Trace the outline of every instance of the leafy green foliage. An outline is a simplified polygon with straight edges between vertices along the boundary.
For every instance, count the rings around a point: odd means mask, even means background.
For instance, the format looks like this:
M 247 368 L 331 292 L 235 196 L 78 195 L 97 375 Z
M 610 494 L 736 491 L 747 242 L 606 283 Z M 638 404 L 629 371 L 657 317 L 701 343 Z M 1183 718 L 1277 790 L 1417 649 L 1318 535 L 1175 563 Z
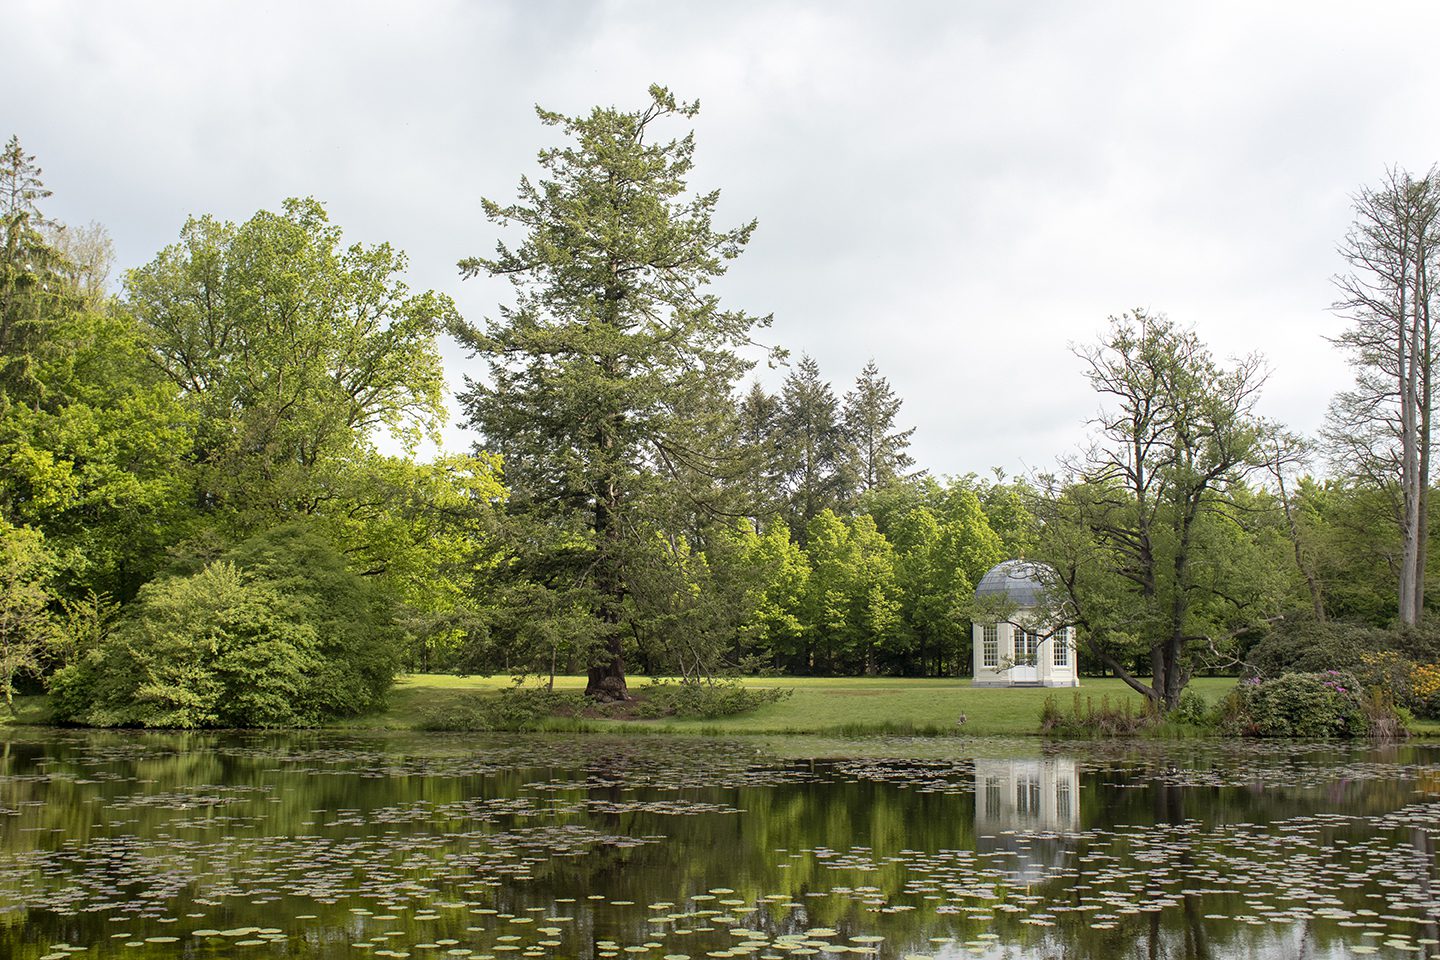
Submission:
M 900 595 L 895 573 L 894 547 L 879 533 L 872 518 L 862 515 L 847 524 L 827 508 L 810 522 L 806 546 L 811 568 L 803 608 L 807 622 L 807 667 L 822 672 L 834 672 L 847 666 L 865 673 L 877 673 L 882 656 L 900 653 Z
M 60 626 L 50 609 L 49 581 L 53 563 L 39 535 L 25 528 L 17 528 L 0 518 L 0 695 L 12 711 L 17 678 L 38 673 L 43 664 L 46 651 L 55 641 Z
M 320 535 L 298 524 L 282 527 L 251 539 L 195 573 L 163 577 L 146 586 L 119 624 L 71 665 L 54 674 L 50 686 L 58 719 L 103 726 L 222 727 L 305 725 L 382 707 L 398 661 L 394 633 L 385 619 L 387 608 Z
M 763 705 L 780 701 L 789 697 L 794 692 L 785 687 L 748 688 L 735 680 L 725 680 L 717 682 L 653 682 L 640 689 L 635 715 L 642 718 L 715 719 L 747 713 Z
M 1047 696 L 1040 715 L 1040 731 L 1048 736 L 1070 738 L 1129 736 L 1157 726 L 1160 721 L 1159 714 L 1149 700 L 1138 711 L 1132 699 L 1126 698 L 1113 705 L 1106 694 L 1097 705 L 1092 697 L 1083 695 L 1077 690 L 1068 711 L 1061 707 L 1059 699 L 1055 694 Z
M 456 318 L 450 299 L 432 292 L 412 293 L 401 279 L 408 260 L 388 245 L 346 245 L 318 201 L 291 199 L 279 213 L 261 211 L 240 225 L 205 216 L 186 222 L 180 241 L 126 276 L 124 307 L 142 328 L 153 360 L 196 418 L 195 446 L 197 495 L 210 512 L 223 512 L 237 528 L 247 531 L 320 508 L 329 484 L 342 478 L 356 456 L 368 453 L 375 432 L 382 428 L 411 445 L 437 429 L 444 416 L 444 381 L 436 341 L 437 332 Z
M 747 524 L 742 523 L 737 533 L 739 567 L 748 575 L 747 592 L 743 602 L 749 615 L 739 628 L 737 642 L 744 653 L 777 668 L 796 662 L 803 655 L 806 626 L 802 609 L 811 573 L 810 560 L 782 522 L 770 524 L 763 534 L 758 534 Z
M 1393 654 L 1412 662 L 1425 663 L 1440 661 L 1440 627 L 1428 621 L 1412 627 L 1378 628 L 1366 624 L 1335 621 L 1318 622 L 1302 615 L 1282 619 L 1246 653 L 1246 675 L 1270 678 L 1284 673 L 1355 669 L 1356 662 L 1368 654 L 1382 655 Z
M 1290 673 L 1271 680 L 1252 679 L 1240 683 L 1222 706 L 1225 729 L 1243 736 L 1275 737 L 1351 738 L 1365 735 L 1370 727 L 1370 719 L 1359 681 L 1353 674 L 1336 671 L 1319 673 Z
M 1279 622 L 1246 653 L 1246 675 L 1273 678 L 1285 673 L 1319 673 L 1330 670 L 1351 668 L 1362 654 L 1392 649 L 1397 636 L 1387 631 L 1361 624 L 1330 621 L 1321 623 L 1305 617 L 1290 617 Z
M 1174 709 L 1195 668 L 1207 654 L 1227 654 L 1238 635 L 1281 604 L 1268 557 L 1274 538 L 1255 526 L 1260 514 L 1244 509 L 1244 478 L 1264 465 L 1259 443 L 1263 426 L 1253 412 L 1262 378 L 1258 358 L 1246 358 L 1228 369 L 1218 365 L 1195 334 L 1161 317 L 1138 311 L 1114 319 L 1103 342 L 1081 351 L 1092 386 L 1111 403 L 1093 423 L 1098 437 L 1037 500 L 1043 532 L 1037 557 L 1053 571 L 1051 620 L 1076 624 L 1089 653 L 1167 709 Z M 1137 659 L 1147 660 L 1148 684 L 1132 669 Z
M 531 731 L 543 728 L 551 717 L 561 712 L 573 712 L 581 707 L 581 697 L 573 693 L 557 693 L 544 688 L 510 688 L 495 694 L 470 695 L 427 711 L 422 715 L 419 725 L 421 729 L 435 730 L 484 731 Z
M 61 670 L 51 681 L 57 719 L 102 726 L 193 727 L 279 726 L 313 723 L 321 716 L 304 708 L 302 695 L 307 679 L 319 666 L 315 628 L 300 622 L 294 604 L 280 592 L 245 575 L 237 566 L 221 561 L 192 576 L 161 579 L 143 589 L 132 614 L 79 663 Z

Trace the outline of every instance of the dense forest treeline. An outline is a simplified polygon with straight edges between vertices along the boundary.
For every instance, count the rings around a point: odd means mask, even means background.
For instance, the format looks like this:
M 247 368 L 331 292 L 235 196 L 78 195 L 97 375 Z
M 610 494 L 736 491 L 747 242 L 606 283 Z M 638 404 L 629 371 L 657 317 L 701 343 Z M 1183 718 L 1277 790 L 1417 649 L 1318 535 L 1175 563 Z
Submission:
M 1256 357 L 1220 364 L 1191 329 L 1141 310 L 1114 317 L 1105 337 L 1076 351 L 1104 406 L 1087 446 L 1036 477 L 932 477 L 913 462 L 900 399 L 873 362 L 839 390 L 812 359 L 768 348 L 785 379 L 773 394 L 749 376 L 768 319 L 725 309 L 708 287 L 743 251 L 756 224 L 715 225 L 717 195 L 689 189 L 694 138 L 660 133 L 698 111 L 657 86 L 641 110 L 538 115 L 565 136 L 510 203 L 484 203 L 506 241 L 459 270 L 510 279 L 514 296 L 482 324 L 463 319 L 444 293 L 409 289 L 403 252 L 348 241 L 317 200 L 293 199 L 238 224 L 198 215 L 164 251 L 113 280 L 105 230 L 49 221 L 40 167 L 12 137 L 0 163 L 0 690 L 50 690 L 60 717 L 89 723 L 188 726 L 303 724 L 377 708 L 398 670 L 590 674 L 593 697 L 624 697 L 630 671 L 702 679 L 737 673 L 963 675 L 969 671 L 974 584 L 996 562 L 1021 555 L 1050 565 L 1050 623 L 1079 627 L 1083 669 L 1110 671 L 1172 707 L 1194 671 L 1236 669 L 1248 648 L 1304 623 L 1424 630 L 1429 575 L 1430 277 L 1436 266 L 1437 179 L 1397 173 L 1359 196 L 1341 289 L 1358 386 L 1338 395 L 1326 435 L 1310 442 L 1254 414 L 1265 368 Z M 472 453 L 416 457 L 447 415 L 439 342 L 454 336 L 475 357 L 458 408 L 481 439 Z

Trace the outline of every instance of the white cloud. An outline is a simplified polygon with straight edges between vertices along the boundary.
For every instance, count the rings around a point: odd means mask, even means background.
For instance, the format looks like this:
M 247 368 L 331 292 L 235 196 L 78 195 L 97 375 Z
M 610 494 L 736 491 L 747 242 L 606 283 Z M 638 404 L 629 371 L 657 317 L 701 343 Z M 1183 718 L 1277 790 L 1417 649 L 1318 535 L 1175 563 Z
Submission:
M 185 215 L 207 211 L 236 220 L 295 193 L 319 196 L 353 239 L 387 240 L 411 252 L 414 283 L 452 292 L 470 317 L 484 316 L 507 294 L 502 283 L 458 280 L 455 260 L 491 248 L 496 234 L 479 213 L 479 196 L 507 197 L 550 133 L 533 120 L 533 103 L 577 113 L 594 104 L 637 104 L 652 80 L 701 101 L 697 185 L 724 189 L 723 215 L 762 224 L 722 289 L 732 304 L 775 316 L 774 341 L 817 358 L 840 392 L 872 355 L 905 398 L 920 461 L 939 474 L 1044 465 L 1078 441 L 1095 404 L 1067 344 L 1093 340 L 1109 314 L 1142 305 L 1194 325 L 1220 355 L 1265 352 L 1273 370 L 1264 410 L 1309 432 L 1348 373 L 1323 336 L 1341 325 L 1327 310 L 1351 193 L 1395 162 L 1420 170 L 1440 157 L 1440 128 L 1429 122 L 1429 67 L 1440 8 L 1425 3 L 1352 4 L 954 3 L 565 3 L 91 4 L 36 1 L 10 7 L 0 81 L 8 92 L 4 122 L 42 162 L 58 218 L 107 224 L 124 265 L 140 265 L 176 236 Z M 449 357 L 456 382 L 465 363 Z

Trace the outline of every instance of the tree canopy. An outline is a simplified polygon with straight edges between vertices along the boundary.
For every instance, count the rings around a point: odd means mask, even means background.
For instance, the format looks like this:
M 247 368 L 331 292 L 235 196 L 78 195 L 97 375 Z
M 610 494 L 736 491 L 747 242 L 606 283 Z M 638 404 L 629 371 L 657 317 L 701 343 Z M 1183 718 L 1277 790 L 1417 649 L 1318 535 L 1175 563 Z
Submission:
M 971 667 L 975 584 L 995 563 L 1016 557 L 1046 562 L 1050 627 L 1077 626 L 1081 670 L 1112 673 L 1170 710 L 1195 672 L 1293 661 L 1312 636 L 1332 651 L 1360 635 L 1372 654 L 1432 657 L 1429 510 L 1436 179 L 1395 170 L 1357 195 L 1336 307 L 1352 325 L 1338 340 L 1357 369 L 1317 442 L 1256 415 L 1265 368 L 1257 357 L 1218 362 L 1195 330 L 1145 310 L 1125 313 L 1076 357 L 1103 405 L 1087 444 L 1050 474 L 934 476 L 915 464 L 901 397 L 872 359 L 847 386 L 810 357 L 756 342 L 771 321 L 721 302 L 715 286 L 750 242 L 756 223 L 718 224 L 719 192 L 693 188 L 697 108 L 656 85 L 637 108 L 537 114 L 557 139 L 508 202 L 483 202 L 499 238 L 492 255 L 461 260 L 461 275 L 506 278 L 510 296 L 484 321 L 465 321 L 444 292 L 410 289 L 406 255 L 387 244 L 350 241 L 317 199 L 291 199 L 240 222 L 195 215 L 172 243 L 110 285 L 112 251 L 104 227 L 56 223 L 38 162 L 12 137 L 0 155 L 0 684 L 6 700 L 45 688 L 71 722 L 181 726 L 310 724 L 378 708 L 398 670 L 587 674 L 592 697 L 626 699 L 632 671 L 700 682 L 743 672 L 965 676 Z M 457 401 L 479 441 L 465 454 L 437 448 L 447 404 L 441 338 L 448 332 L 476 359 Z M 1314 474 L 1315 450 L 1328 454 L 1332 473 Z

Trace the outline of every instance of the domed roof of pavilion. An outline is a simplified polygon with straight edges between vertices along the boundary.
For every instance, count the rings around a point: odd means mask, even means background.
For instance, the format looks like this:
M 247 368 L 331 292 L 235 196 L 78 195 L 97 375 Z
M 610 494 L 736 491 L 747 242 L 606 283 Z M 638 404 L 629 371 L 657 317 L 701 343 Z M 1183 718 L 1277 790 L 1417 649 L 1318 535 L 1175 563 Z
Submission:
M 980 579 L 975 591 L 975 599 L 1002 597 L 1017 607 L 1026 608 L 1038 606 L 1045 589 L 1040 576 L 1046 573 L 1054 574 L 1052 569 L 1042 564 L 1017 559 L 1005 561 L 993 567 Z

